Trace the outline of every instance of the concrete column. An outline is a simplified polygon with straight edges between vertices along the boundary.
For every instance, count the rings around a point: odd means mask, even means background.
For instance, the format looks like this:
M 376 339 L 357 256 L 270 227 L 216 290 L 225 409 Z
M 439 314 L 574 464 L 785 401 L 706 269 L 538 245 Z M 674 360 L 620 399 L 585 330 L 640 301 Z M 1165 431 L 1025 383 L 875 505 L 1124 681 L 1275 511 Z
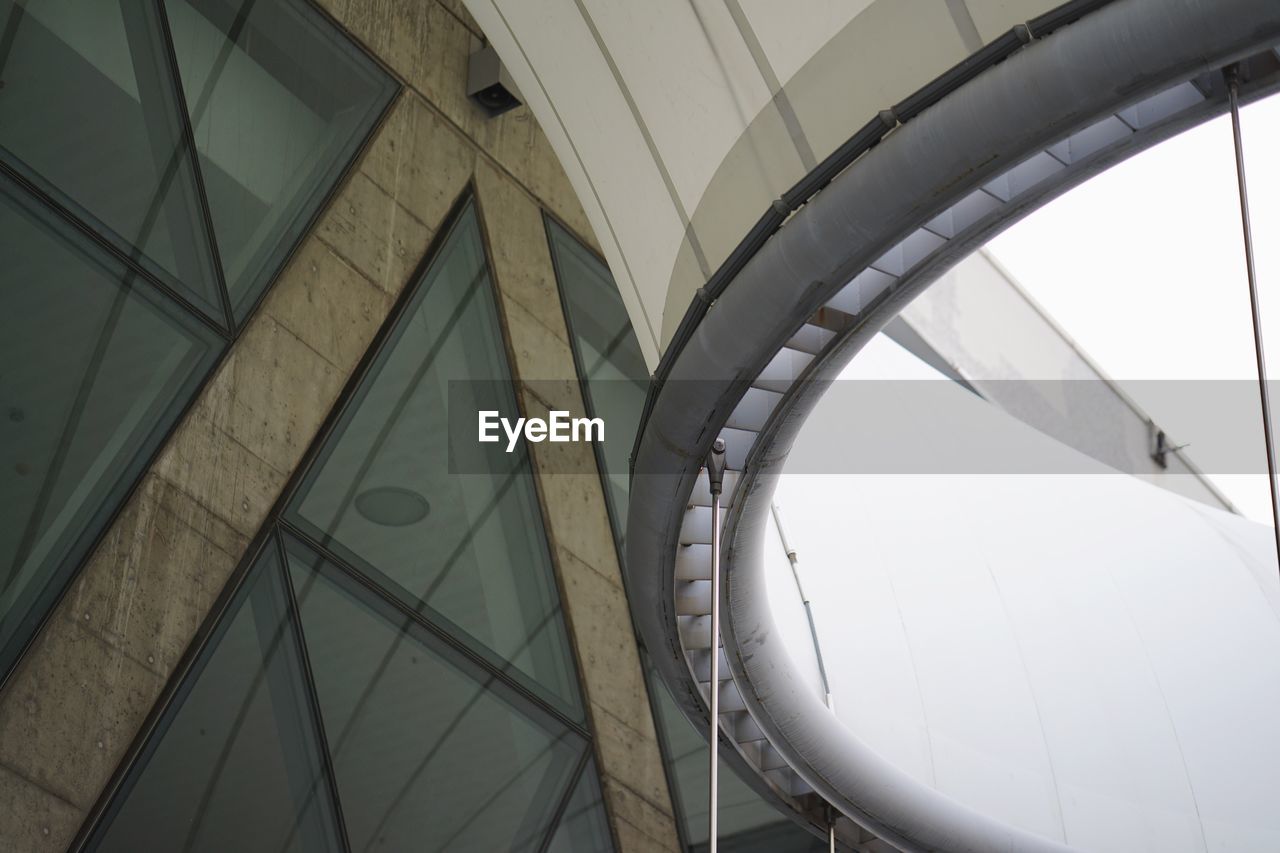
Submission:
M 530 445 L 565 613 L 577 655 L 607 804 L 622 851 L 679 850 L 672 807 L 607 511 L 601 479 L 590 444 L 542 442 Z M 540 208 L 507 175 L 483 161 L 476 172 L 477 195 L 490 246 L 515 376 L 532 384 L 521 386 L 521 403 L 525 417 L 546 417 L 551 408 L 585 414 Z

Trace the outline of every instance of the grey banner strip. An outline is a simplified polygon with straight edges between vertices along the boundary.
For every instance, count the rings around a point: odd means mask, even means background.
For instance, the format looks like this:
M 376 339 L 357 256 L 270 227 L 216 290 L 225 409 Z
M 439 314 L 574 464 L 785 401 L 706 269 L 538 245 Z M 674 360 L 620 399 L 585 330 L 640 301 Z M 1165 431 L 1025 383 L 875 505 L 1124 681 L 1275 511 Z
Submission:
M 737 0 L 725 0 L 725 4 L 739 32 L 772 96 L 773 101 L 787 129 L 797 153 L 807 172 L 817 167 L 817 160 L 792 104 L 774 70 L 748 19 Z
M 983 42 L 965 0 L 946 0 L 946 4 L 964 45 L 971 54 L 983 47 Z
M 582 0 L 575 0 L 575 4 L 584 22 L 591 33 L 599 52 L 606 62 L 615 81 L 649 150 L 650 155 L 662 178 L 705 280 L 711 276 L 711 269 L 696 235 L 690 225 L 690 220 L 661 154 L 609 50 Z

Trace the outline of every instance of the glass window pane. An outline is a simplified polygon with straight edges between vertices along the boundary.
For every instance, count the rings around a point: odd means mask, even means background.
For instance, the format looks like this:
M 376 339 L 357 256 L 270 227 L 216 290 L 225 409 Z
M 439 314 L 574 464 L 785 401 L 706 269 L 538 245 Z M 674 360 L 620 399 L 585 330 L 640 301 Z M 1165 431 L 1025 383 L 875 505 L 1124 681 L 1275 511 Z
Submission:
M 340 850 L 330 790 L 323 766 L 280 565 L 276 541 L 271 540 L 251 571 L 250 577 L 213 638 L 103 820 L 89 848 L 98 851 L 238 851 L 270 853 Z
M 608 426 L 605 443 L 595 445 L 606 480 L 610 513 L 617 541 L 623 544 L 628 504 L 629 460 L 648 388 L 649 373 L 624 305 L 608 268 L 565 229 L 548 219 L 548 229 L 563 305 L 569 324 L 579 376 L 583 378 L 590 414 L 602 418 Z
M 0 180 L 0 363 L 0 505 L 5 508 L 0 534 L 0 668 L 7 668 L 87 549 L 214 362 L 220 344 L 211 331 L 137 279 L 104 252 L 36 204 L 26 193 Z
M 166 0 L 165 4 L 225 277 L 237 318 L 242 318 L 280 265 L 333 184 L 395 92 L 395 83 L 309 4 L 300 0 Z
M 580 737 L 409 620 L 403 614 L 292 539 L 287 552 L 352 850 L 487 851 L 537 851 L 585 746 Z
M 656 711 L 655 720 L 662 737 L 673 795 L 683 816 L 685 837 L 693 851 L 706 850 L 708 835 L 708 809 L 709 747 L 705 737 L 693 727 L 678 708 L 666 687 L 651 671 L 648 680 Z M 719 766 L 719 849 L 731 853 L 814 853 L 827 849 L 821 840 L 799 827 L 769 804 L 736 775 L 722 759 Z
M 546 853 L 613 853 L 614 849 L 596 768 L 593 761 L 588 764 L 579 780 Z
M 0 147 L 7 162 L 74 211 L 123 250 L 222 324 L 225 320 L 188 146 L 184 141 L 179 106 L 154 5 L 146 2 L 75 2 L 71 0 L 44 0 L 35 3 L 0 0 L 0 17 L 4 25 L 5 51 L 0 69 Z
M 576 719 L 582 717 L 576 679 L 527 455 L 503 452 L 501 445 L 466 442 L 467 448 L 493 448 L 484 465 L 461 467 L 486 473 L 449 474 L 449 405 L 463 409 L 472 425 L 478 409 L 516 411 L 505 352 L 474 209 L 468 207 L 435 258 L 391 336 L 305 480 L 289 511 L 300 528 L 450 631 L 474 643 L 475 647 Z

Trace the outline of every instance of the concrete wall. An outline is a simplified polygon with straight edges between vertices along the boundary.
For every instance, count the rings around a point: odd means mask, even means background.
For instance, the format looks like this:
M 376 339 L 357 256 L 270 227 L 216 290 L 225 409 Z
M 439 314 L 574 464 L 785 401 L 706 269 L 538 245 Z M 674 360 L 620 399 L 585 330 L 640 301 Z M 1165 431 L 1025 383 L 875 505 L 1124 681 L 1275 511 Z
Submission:
M 392 71 L 406 87 L 313 232 L 308 235 L 229 355 L 145 476 L 0 695 L 0 850 L 64 850 L 104 790 L 226 582 L 274 504 L 451 206 L 470 186 L 476 193 L 490 247 L 513 368 L 520 379 L 565 378 L 564 382 L 521 399 L 527 413 L 582 406 L 541 216 L 548 209 L 592 246 L 596 245 L 585 217 L 545 138 L 525 108 L 488 120 L 465 97 L 466 57 L 481 43 L 478 29 L 457 0 L 322 0 L 320 5 Z M 589 446 L 540 444 L 531 447 L 567 619 L 576 646 L 607 806 L 621 850 L 678 850 L 672 810 L 598 476 L 553 474 L 552 470 L 595 470 Z M 571 466 L 555 454 L 583 454 Z

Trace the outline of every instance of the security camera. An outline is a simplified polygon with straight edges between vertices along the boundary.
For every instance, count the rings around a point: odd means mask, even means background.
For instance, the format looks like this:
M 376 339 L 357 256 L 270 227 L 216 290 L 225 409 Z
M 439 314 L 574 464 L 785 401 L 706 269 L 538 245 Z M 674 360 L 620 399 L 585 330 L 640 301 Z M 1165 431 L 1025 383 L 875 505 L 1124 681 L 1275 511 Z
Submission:
M 493 47 L 486 45 L 470 55 L 469 62 L 467 93 L 470 99 L 491 118 L 515 108 L 522 103 L 519 91 Z

